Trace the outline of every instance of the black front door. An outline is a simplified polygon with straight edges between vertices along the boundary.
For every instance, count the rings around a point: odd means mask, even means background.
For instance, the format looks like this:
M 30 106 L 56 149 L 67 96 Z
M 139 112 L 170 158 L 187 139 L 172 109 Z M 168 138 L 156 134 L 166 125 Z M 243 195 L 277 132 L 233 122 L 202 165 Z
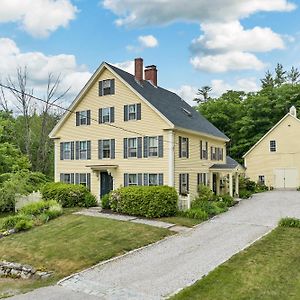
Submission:
M 217 187 L 217 175 L 215 174 L 213 174 L 213 191 L 216 195 Z
M 106 172 L 101 172 L 100 175 L 100 198 L 105 195 L 109 193 L 113 188 L 113 179 L 111 175 L 110 175 Z

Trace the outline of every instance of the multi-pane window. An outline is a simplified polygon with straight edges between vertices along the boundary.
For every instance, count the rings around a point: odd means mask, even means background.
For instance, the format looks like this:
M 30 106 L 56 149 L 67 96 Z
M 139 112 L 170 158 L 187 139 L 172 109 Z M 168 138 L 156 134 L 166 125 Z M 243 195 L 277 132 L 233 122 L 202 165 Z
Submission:
M 179 157 L 184 157 L 188 158 L 189 156 L 188 151 L 188 147 L 189 139 L 185 137 L 180 137 L 179 140 Z
M 182 195 L 187 195 L 189 191 L 188 191 L 189 189 L 188 184 L 188 180 L 189 174 L 185 173 L 181 174 L 180 175 L 180 184 L 179 188 L 181 196 Z
M 128 105 L 128 120 L 136 120 L 137 118 L 137 105 L 135 104 L 131 104 L 133 105 Z
M 86 158 L 87 160 L 87 141 L 80 141 L 79 146 L 79 159 L 85 160 Z
M 223 160 L 223 148 L 215 147 L 211 147 L 211 160 Z
M 86 186 L 87 188 L 87 174 L 85 173 L 80 173 L 79 176 L 79 184 L 82 185 Z
M 70 173 L 66 173 L 62 175 L 62 180 L 65 184 L 66 183 L 70 184 L 71 182 L 71 174 Z
M 64 143 L 63 144 L 63 158 L 64 160 L 69 159 L 71 159 L 71 142 L 66 142 Z
M 149 157 L 154 157 L 158 156 L 158 137 L 149 137 Z
M 148 181 L 148 185 L 151 186 L 155 186 L 159 185 L 158 174 L 149 174 Z
M 106 123 L 110 122 L 110 108 L 103 108 L 102 111 L 102 123 Z
M 128 185 L 130 186 L 134 186 L 138 185 L 138 178 L 137 174 L 128 174 Z
M 270 152 L 276 152 L 276 141 L 275 140 L 271 140 L 270 143 Z
M 207 175 L 209 174 L 206 173 L 198 173 L 197 183 L 198 185 L 202 184 L 203 185 L 207 185 L 207 181 L 208 177 Z
M 265 183 L 265 176 L 263 175 L 259 175 L 258 178 L 258 183 L 262 185 L 266 184 Z
M 79 125 L 87 125 L 87 117 L 88 119 L 87 115 L 87 111 L 83 111 L 79 112 Z
M 128 157 L 137 157 L 137 138 L 128 138 Z
M 201 140 L 200 143 L 200 158 L 203 159 L 208 159 L 208 142 L 204 141 Z
M 103 80 L 102 85 L 103 91 L 103 95 L 107 95 L 111 94 L 111 80 Z
M 110 140 L 103 140 L 102 157 L 105 158 L 110 158 L 111 152 L 111 144 Z

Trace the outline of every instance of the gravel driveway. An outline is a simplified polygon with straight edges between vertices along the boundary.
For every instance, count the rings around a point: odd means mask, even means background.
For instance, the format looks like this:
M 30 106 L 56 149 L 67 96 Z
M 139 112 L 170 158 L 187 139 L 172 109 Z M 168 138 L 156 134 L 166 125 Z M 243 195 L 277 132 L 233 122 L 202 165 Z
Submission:
M 274 228 L 280 218 L 287 216 L 300 217 L 300 192 L 292 191 L 275 191 L 255 195 L 252 199 L 244 200 L 230 211 L 202 224 L 191 230 L 166 239 L 158 243 L 120 258 L 84 271 L 65 280 L 60 283 L 61 287 L 56 287 L 57 291 L 62 288 L 65 293 L 68 288 L 72 292 L 81 292 L 95 296 L 99 299 L 145 299 L 161 299 L 170 295 L 182 288 L 193 283 L 238 252 Z M 13 299 L 39 299 L 32 294 L 30 298 L 22 298 L 26 295 L 13 297 Z M 58 298 L 43 298 L 41 299 L 60 299 Z

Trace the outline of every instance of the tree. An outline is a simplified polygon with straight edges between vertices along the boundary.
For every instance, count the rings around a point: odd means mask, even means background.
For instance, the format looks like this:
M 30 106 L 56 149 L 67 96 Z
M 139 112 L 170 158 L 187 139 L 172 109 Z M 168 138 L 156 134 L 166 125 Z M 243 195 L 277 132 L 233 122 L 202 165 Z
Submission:
M 209 94 L 212 90 L 213 89 L 209 86 L 205 86 L 201 87 L 201 89 L 198 89 L 197 95 L 201 96 L 201 98 L 198 98 L 192 99 L 198 103 L 202 103 L 206 102 L 210 99 Z
M 279 63 L 277 63 L 277 65 L 275 69 L 275 77 L 274 82 L 277 87 L 278 87 L 285 83 L 286 81 L 286 72 L 283 68 L 283 65 Z
M 0 109 L 1 109 L 9 114 L 10 110 L 8 106 L 8 102 L 6 96 L 4 92 L 3 86 L 1 86 L 1 80 L 0 83 Z
M 298 69 L 293 66 L 292 67 L 290 71 L 289 71 L 287 76 L 289 80 L 289 82 L 293 85 L 299 83 L 300 73 Z
M 262 85 L 262 88 L 265 89 L 270 89 L 274 88 L 274 84 L 275 85 L 273 77 L 269 70 L 265 73 L 265 77 L 264 78 L 260 80 Z

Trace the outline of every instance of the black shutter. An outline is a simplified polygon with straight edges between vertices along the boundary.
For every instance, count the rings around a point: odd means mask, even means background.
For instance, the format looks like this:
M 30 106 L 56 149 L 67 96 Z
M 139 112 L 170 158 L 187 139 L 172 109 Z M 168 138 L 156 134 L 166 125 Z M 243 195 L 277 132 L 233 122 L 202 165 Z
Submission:
M 86 180 L 87 178 L 87 188 L 90 192 L 91 188 L 91 174 L 89 173 L 86 174 L 87 176 Z
M 74 173 L 71 173 L 71 184 L 74 184 Z
M 128 105 L 124 105 L 124 121 L 128 121 Z
M 182 174 L 179 174 L 179 193 L 182 194 Z
M 90 125 L 91 123 L 91 111 L 89 110 L 87 110 L 87 125 Z
M 204 158 L 208 159 L 208 142 L 206 142 L 206 157 Z
M 76 126 L 79 126 L 80 124 L 80 112 L 76 112 Z
M 187 191 L 189 194 L 189 174 L 186 174 L 187 187 Z
M 71 160 L 74 160 L 74 142 L 71 142 Z
M 199 184 L 200 186 L 200 175 L 201 177 L 200 173 L 197 173 L 197 191 L 198 189 Z
M 183 137 L 179 136 L 179 158 L 183 157 L 182 156 L 182 138 Z
M 143 185 L 143 177 L 142 179 L 143 175 L 142 177 L 143 174 L 142 173 L 138 173 L 138 185 L 141 186 Z
M 128 173 L 124 173 L 124 187 L 128 186 L 129 177 Z
M 79 160 L 79 153 L 80 147 L 79 149 L 80 145 L 80 142 L 78 141 L 76 141 L 75 148 L 75 154 L 76 160 Z
M 110 94 L 115 94 L 115 79 L 111 79 L 110 82 Z
M 102 123 L 102 108 L 99 109 L 98 120 L 99 124 Z
M 158 183 L 161 187 L 163 184 L 163 173 L 159 173 L 161 174 L 158 174 L 159 180 L 158 179 L 159 182 Z
M 144 186 L 148 186 L 148 182 L 149 174 L 148 173 L 144 173 Z
M 63 147 L 64 143 L 62 141 L 60 144 L 60 160 L 63 160 L 64 158 L 63 151 Z
M 103 91 L 102 87 L 103 83 L 102 81 L 99 81 L 99 96 L 102 96 L 103 95 Z
M 60 173 L 60 182 L 63 182 L 64 176 L 64 174 L 62 173 Z
M 91 158 L 91 141 L 87 141 L 87 159 L 90 160 Z
M 163 157 L 163 136 L 158 136 L 158 157 Z
M 141 104 L 139 104 L 141 103 L 137 104 L 137 120 L 141 120 Z
M 111 107 L 110 110 L 110 122 L 113 123 L 114 123 L 115 120 L 114 107 Z
M 129 139 L 125 138 L 123 140 L 123 156 L 126 160 L 128 157 L 128 140 Z
M 79 173 L 75 173 L 75 184 L 79 184 Z
M 111 146 L 110 153 L 110 157 L 111 159 L 115 159 L 115 139 L 111 139 L 110 142 L 111 143 L 110 146 Z
M 98 159 L 102 159 L 103 157 L 103 152 L 102 154 L 103 148 L 103 141 L 102 140 L 98 140 Z
M 148 156 L 148 141 L 149 137 L 146 136 L 142 139 L 144 139 L 144 158 L 147 158 Z
M 142 158 L 142 137 L 138 137 L 137 140 L 137 158 Z
M 186 157 L 189 158 L 189 138 L 186 138 L 186 146 L 187 150 Z
M 201 139 L 200 144 L 200 159 L 203 159 L 202 148 L 203 143 Z

